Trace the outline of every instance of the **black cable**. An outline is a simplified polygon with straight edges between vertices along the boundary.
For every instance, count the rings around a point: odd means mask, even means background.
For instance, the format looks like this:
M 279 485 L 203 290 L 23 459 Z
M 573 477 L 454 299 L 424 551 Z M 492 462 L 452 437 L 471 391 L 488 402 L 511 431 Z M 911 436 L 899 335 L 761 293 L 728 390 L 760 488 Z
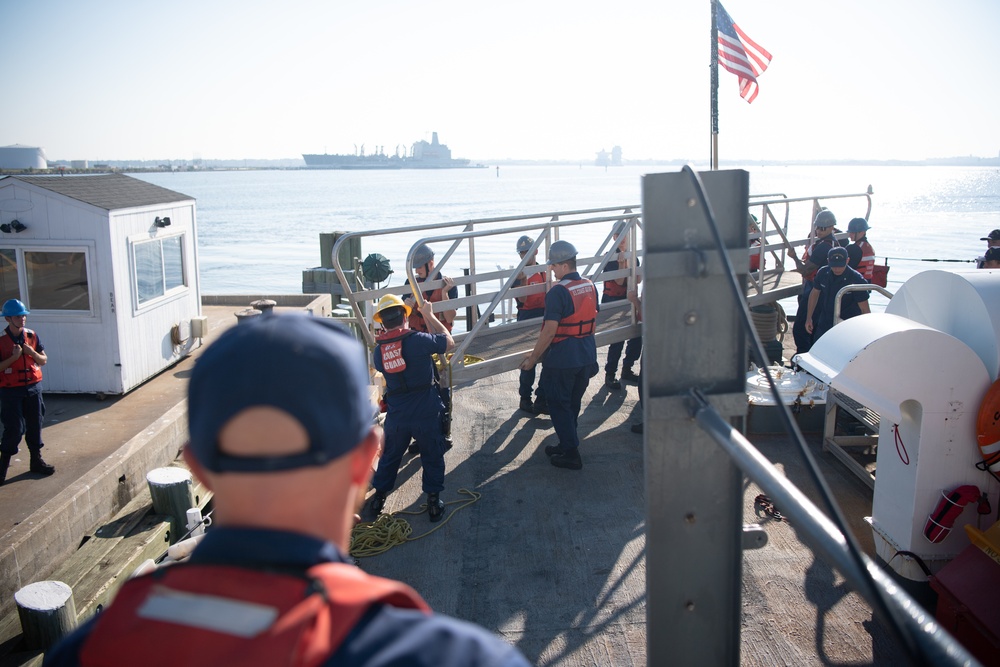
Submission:
M 868 580 L 875 597 L 874 604 L 881 616 L 888 622 L 890 631 L 895 635 L 915 664 L 927 664 L 911 636 L 904 631 L 894 609 L 886 602 L 881 590 L 874 582 L 862 556 L 862 551 L 848 525 L 802 434 L 781 396 L 770 372 L 762 344 L 752 323 L 751 315 L 744 296 L 737 282 L 735 270 L 730 260 L 718 228 L 716 217 L 706 194 L 701 178 L 688 164 L 681 169 L 691 177 L 702 208 L 705 212 L 710 230 L 727 272 L 728 280 L 734 300 L 738 304 L 743 326 L 753 342 L 753 352 L 765 374 L 785 428 L 794 438 L 807 465 L 808 470 L 820 493 L 831 519 L 844 536 L 849 552 L 859 569 Z
M 889 257 L 883 257 L 887 260 L 902 261 L 938 262 L 949 263 L 974 263 L 979 260 L 974 259 L 970 260 L 954 259 L 924 258 Z

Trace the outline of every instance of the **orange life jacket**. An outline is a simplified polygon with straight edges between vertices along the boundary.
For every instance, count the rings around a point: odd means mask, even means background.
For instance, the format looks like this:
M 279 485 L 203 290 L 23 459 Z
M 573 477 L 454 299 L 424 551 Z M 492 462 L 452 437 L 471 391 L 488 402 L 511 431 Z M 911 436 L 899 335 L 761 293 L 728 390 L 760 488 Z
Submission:
M 861 238 L 856 244 L 862 251 L 862 257 L 856 270 L 867 280 L 871 283 L 874 272 L 875 262 L 875 254 L 872 245 L 868 242 L 866 238 Z
M 425 320 L 422 314 L 414 306 L 409 317 L 409 326 L 411 330 L 429 333 Z M 442 287 L 429 292 L 425 292 L 423 295 L 424 300 L 430 303 L 435 303 L 443 300 L 444 293 Z M 450 333 L 452 331 L 453 323 L 447 322 L 442 318 L 438 318 Z M 438 274 L 437 279 L 443 279 L 442 275 Z
M 18 360 L 0 374 L 0 387 L 4 388 L 29 386 L 36 384 L 42 380 L 42 371 L 29 354 L 23 352 Z M 0 336 L 0 360 L 5 360 L 12 357 L 15 343 L 6 328 Z M 22 330 L 25 345 L 35 349 L 37 345 L 37 336 L 34 331 L 26 328 Z
M 430 612 L 430 608 L 415 591 L 403 583 L 368 575 L 356 567 L 342 563 L 321 563 L 301 572 L 274 572 L 226 565 L 182 564 L 169 566 L 148 575 L 127 581 L 118 593 L 113 604 L 101 613 L 79 656 L 82 667 L 102 667 L 127 663 L 148 666 L 190 667 L 226 665 L 320 665 L 333 654 L 371 605 L 378 603 Z
M 516 299 L 519 310 L 524 309 L 524 310 L 543 309 L 545 304 L 545 292 L 543 291 L 536 294 L 532 294 Z M 521 286 L 540 284 L 544 284 L 546 277 L 544 272 L 539 272 L 530 275 L 523 282 Z
M 574 313 L 559 321 L 555 336 L 552 342 L 557 343 L 568 338 L 585 338 L 594 334 L 597 311 L 597 302 L 596 289 L 590 280 L 583 278 L 575 280 L 565 279 L 556 284 L 567 289 L 572 299 L 574 307 Z

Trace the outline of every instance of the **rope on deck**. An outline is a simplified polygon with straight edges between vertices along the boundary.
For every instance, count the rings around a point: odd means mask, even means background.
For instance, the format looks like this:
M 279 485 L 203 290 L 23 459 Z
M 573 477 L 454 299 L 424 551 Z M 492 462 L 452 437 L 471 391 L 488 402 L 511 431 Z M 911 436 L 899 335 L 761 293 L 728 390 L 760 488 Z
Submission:
M 427 503 L 422 504 L 420 511 L 401 511 L 389 514 L 381 514 L 372 522 L 364 522 L 356 524 L 351 533 L 349 553 L 353 558 L 361 558 L 382 554 L 397 546 L 426 537 L 445 525 L 458 511 L 479 501 L 481 493 L 462 488 L 457 490 L 457 494 L 469 496 L 469 498 L 446 502 L 444 506 L 460 504 L 432 529 L 416 537 L 411 537 L 412 527 L 407 520 L 397 515 L 420 515 L 426 513 Z

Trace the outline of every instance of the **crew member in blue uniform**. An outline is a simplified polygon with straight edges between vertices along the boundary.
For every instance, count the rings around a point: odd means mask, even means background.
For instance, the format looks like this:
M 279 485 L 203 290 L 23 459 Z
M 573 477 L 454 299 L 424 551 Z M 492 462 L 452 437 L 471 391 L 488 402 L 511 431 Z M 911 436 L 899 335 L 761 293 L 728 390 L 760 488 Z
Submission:
M 374 367 L 383 374 L 386 385 L 384 400 L 387 406 L 385 424 L 385 446 L 373 479 L 374 495 L 369 506 L 376 515 L 382 511 L 388 494 L 393 490 L 402 458 L 411 439 L 416 443 L 422 465 L 422 487 L 427 496 L 428 514 L 432 522 L 438 522 L 443 516 L 444 504 L 439 495 L 444 488 L 445 466 L 444 458 L 445 446 L 441 415 L 445 409 L 434 367 L 433 354 L 442 355 L 454 349 L 454 342 L 449 331 L 434 314 L 430 302 L 424 301 L 418 306 L 429 333 L 415 331 L 409 328 L 410 308 L 397 295 L 385 295 L 379 301 L 373 319 L 382 325 L 373 354 Z
M 828 264 L 817 271 L 809 297 L 807 315 L 805 325 L 814 342 L 835 325 L 835 297 L 842 288 L 849 285 L 865 285 L 869 283 L 860 273 L 848 266 L 849 254 L 845 248 L 839 247 L 831 249 L 827 256 Z M 841 298 L 840 313 L 841 319 L 846 319 L 870 312 L 868 289 L 846 292 Z
M 542 360 L 541 381 L 558 441 L 557 445 L 546 446 L 545 451 L 552 465 L 562 468 L 577 470 L 582 468 L 577 427 L 583 396 L 591 379 L 599 372 L 594 334 L 598 305 L 597 291 L 592 282 L 581 277 L 577 270 L 576 262 L 577 250 L 570 242 L 559 240 L 551 245 L 547 262 L 557 282 L 546 293 L 544 320 L 536 345 L 520 365 L 521 370 L 528 370 Z
M 8 325 L 0 335 L 0 420 L 3 426 L 3 433 L 0 439 L 0 486 L 4 483 L 12 457 L 18 453 L 20 443 L 23 437 L 29 450 L 30 458 L 29 468 L 30 472 L 47 476 L 55 472 L 55 467 L 45 462 L 41 455 L 41 450 L 44 445 L 41 434 L 44 418 L 44 406 L 40 382 L 43 378 L 41 367 L 48 363 L 45 349 L 35 331 L 25 327 L 26 317 L 29 312 L 20 300 L 10 299 L 3 304 L 1 312 Z
M 536 377 L 535 367 L 528 370 L 521 370 L 519 376 L 519 394 L 520 398 L 519 409 L 535 414 L 547 414 L 548 410 L 541 384 L 535 390 L 535 399 L 532 401 L 532 392 Z M 543 317 L 545 304 L 545 291 L 543 287 L 539 292 L 515 298 L 517 309 L 516 321 L 521 321 Z M 520 287 L 545 284 L 547 272 L 539 271 L 534 273 L 522 273 L 514 280 L 513 287 Z M 532 239 L 526 235 L 520 237 L 516 244 L 516 250 L 523 260 L 533 244 Z M 536 259 L 537 249 L 526 260 L 525 269 L 538 267 Z
M 818 269 L 826 265 L 828 252 L 838 244 L 834 236 L 836 219 L 831 210 L 823 209 L 817 213 L 813 224 L 815 236 L 813 243 L 807 247 L 804 253 L 801 266 L 797 270 L 801 271 L 803 285 L 802 290 L 798 296 L 798 306 L 793 327 L 793 337 L 796 347 L 796 354 L 808 352 L 814 339 L 807 329 L 806 323 L 809 295 L 813 288 L 813 280 Z
M 521 667 L 529 664 L 516 649 L 480 627 L 433 613 L 417 593 L 403 583 L 364 574 L 346 555 L 355 511 L 365 494 L 381 436 L 368 393 L 369 375 L 363 346 L 331 319 L 295 314 L 273 314 L 230 328 L 205 350 L 194 367 L 188 393 L 189 442 L 183 451 L 193 472 L 214 492 L 213 524 L 187 563 L 165 566 L 125 583 L 111 604 L 46 653 L 44 665 L 267 665 L 384 666 L 401 664 L 431 667 L 488 666 Z
M 642 349 L 642 336 L 627 340 L 627 347 L 624 341 L 611 343 L 608 347 L 605 369 L 605 387 L 614 390 L 621 389 L 621 383 L 616 376 L 623 349 L 625 353 L 622 365 L 621 380 L 637 383 L 639 376 L 632 370 L 632 366 L 639 360 Z M 637 275 L 634 286 L 628 276 L 603 281 L 601 304 L 625 300 L 630 289 L 636 289 L 642 278 Z M 627 269 L 630 265 L 631 255 L 628 250 L 628 235 L 623 233 L 626 223 L 619 223 L 612 236 L 618 243 L 616 260 L 609 261 L 605 268 L 607 272 Z

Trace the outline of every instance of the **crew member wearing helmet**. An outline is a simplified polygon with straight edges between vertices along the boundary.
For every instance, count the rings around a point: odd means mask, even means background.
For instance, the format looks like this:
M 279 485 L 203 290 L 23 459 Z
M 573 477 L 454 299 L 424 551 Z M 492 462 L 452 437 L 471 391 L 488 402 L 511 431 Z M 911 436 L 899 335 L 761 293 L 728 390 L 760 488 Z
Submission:
M 375 492 L 369 505 L 376 515 L 382 511 L 388 494 L 393 490 L 402 458 L 411 439 L 415 441 L 421 457 L 423 491 L 428 494 L 427 501 L 429 517 L 432 522 L 440 521 L 444 512 L 444 504 L 438 496 L 444 487 L 445 465 L 444 459 L 445 447 L 442 418 L 445 407 L 438 385 L 432 355 L 445 353 L 454 349 L 454 341 L 449 331 L 433 313 L 431 302 L 425 301 L 419 305 L 423 320 L 430 329 L 429 333 L 414 331 L 408 325 L 412 310 L 400 297 L 390 294 L 380 298 L 373 319 L 382 325 L 373 354 L 374 367 L 385 376 L 386 387 L 385 400 L 387 407 L 384 429 L 385 435 L 384 449 L 372 482 Z
M 875 264 L 875 253 L 873 247 L 868 241 L 866 233 L 870 226 L 865 218 L 858 217 L 851 220 L 848 226 L 848 233 L 851 244 L 847 246 L 849 258 L 849 267 L 861 274 L 868 282 L 872 282 Z
M 796 346 L 796 354 L 808 352 L 812 345 L 813 337 L 806 327 L 806 315 L 808 308 L 808 299 L 813 287 L 813 280 L 818 269 L 826 265 L 828 252 L 838 244 L 834 236 L 836 220 L 835 215 L 829 210 L 824 208 L 818 212 L 813 223 L 815 240 L 807 247 L 803 255 L 802 264 L 798 269 L 802 274 L 803 287 L 798 297 L 798 307 L 793 325 L 793 336 Z
M 44 414 L 44 406 L 40 384 L 42 377 L 41 367 L 47 362 L 47 356 L 37 333 L 25 327 L 26 317 L 29 313 L 22 302 L 16 299 L 10 299 L 3 304 L 1 312 L 8 325 L 0 337 L 0 420 L 3 426 L 3 434 L 0 440 L 0 485 L 5 481 L 11 458 L 18 453 L 20 441 L 24 437 L 30 453 L 29 471 L 47 476 L 55 473 L 55 468 L 43 460 L 41 453 L 43 445 L 41 433 Z
M 599 309 L 597 291 L 592 282 L 581 277 L 577 270 L 576 262 L 577 250 L 570 242 L 559 240 L 550 246 L 547 262 L 557 281 L 546 294 L 543 326 L 533 349 L 520 365 L 521 371 L 532 368 L 541 360 L 543 364 L 541 382 L 559 444 L 544 447 L 551 464 L 557 467 L 575 470 L 582 469 L 577 424 L 583 397 L 591 378 L 599 372 L 594 333 L 597 313 Z
M 423 292 L 422 297 L 424 301 L 435 303 L 458 298 L 458 292 L 454 282 L 450 277 L 444 276 L 435 271 L 434 254 L 433 250 L 425 244 L 421 244 L 414 253 L 412 258 L 413 270 L 417 277 L 419 283 L 441 279 L 445 286 Z M 405 300 L 411 309 L 410 322 L 410 328 L 415 331 L 428 332 L 421 309 L 416 308 L 414 297 L 408 296 Z M 440 311 L 438 318 L 450 333 L 456 314 L 456 310 Z M 409 279 L 404 283 L 409 285 Z
M 621 382 L 616 378 L 619 361 L 624 348 L 625 353 L 622 365 L 621 380 L 637 383 L 639 376 L 632 369 L 633 364 L 639 360 L 642 349 L 642 337 L 639 336 L 628 340 L 627 344 L 623 341 L 611 343 L 608 348 L 605 370 L 605 387 L 614 390 L 621 390 Z M 606 303 L 625 300 L 630 289 L 636 289 L 642 278 L 637 275 L 633 286 L 628 276 L 604 281 L 601 303 Z M 618 243 L 616 260 L 608 261 L 605 271 L 614 271 L 627 269 L 632 261 L 628 246 L 629 237 L 625 230 L 625 223 L 621 222 L 614 231 L 612 236 Z
M 423 302 L 435 303 L 459 298 L 458 292 L 453 280 L 435 271 L 434 254 L 433 250 L 425 244 L 421 244 L 415 251 L 412 258 L 413 270 L 418 279 L 418 284 L 433 280 L 442 280 L 445 286 L 421 293 Z M 452 397 L 450 388 L 443 386 L 438 377 L 438 385 L 446 408 L 442 415 L 442 428 L 444 433 L 446 450 L 452 447 L 451 430 Z M 425 333 L 429 330 L 421 309 L 417 308 L 413 297 L 408 296 L 404 301 L 410 307 L 409 326 L 412 330 Z M 456 314 L 456 310 L 439 311 L 437 317 L 450 333 Z M 413 444 L 413 450 L 417 450 L 420 446 Z M 437 378 L 437 368 L 435 364 L 434 371 Z M 405 284 L 409 285 L 408 277 Z
M 517 321 L 540 318 L 544 315 L 546 271 L 522 271 L 514 281 L 513 288 L 537 285 L 543 285 L 542 289 L 534 293 L 515 298 L 517 305 Z M 548 410 L 541 385 L 536 389 L 534 403 L 532 399 L 532 392 L 536 377 L 535 368 L 520 371 L 519 383 L 520 409 L 533 414 L 547 414 Z M 521 258 L 524 260 L 534 241 L 526 235 L 520 237 L 516 244 L 516 249 Z M 525 269 L 537 268 L 537 249 L 526 258 Z
M 848 266 L 848 253 L 845 248 L 837 247 L 828 252 L 828 265 L 819 269 L 814 279 L 814 285 L 809 296 L 805 327 L 813 337 L 814 342 L 835 325 L 835 312 L 836 296 L 841 289 L 849 285 L 863 285 L 869 283 L 858 272 Z M 842 297 L 840 307 L 840 318 L 846 319 L 871 312 L 868 302 L 870 292 L 866 290 L 846 292 Z

